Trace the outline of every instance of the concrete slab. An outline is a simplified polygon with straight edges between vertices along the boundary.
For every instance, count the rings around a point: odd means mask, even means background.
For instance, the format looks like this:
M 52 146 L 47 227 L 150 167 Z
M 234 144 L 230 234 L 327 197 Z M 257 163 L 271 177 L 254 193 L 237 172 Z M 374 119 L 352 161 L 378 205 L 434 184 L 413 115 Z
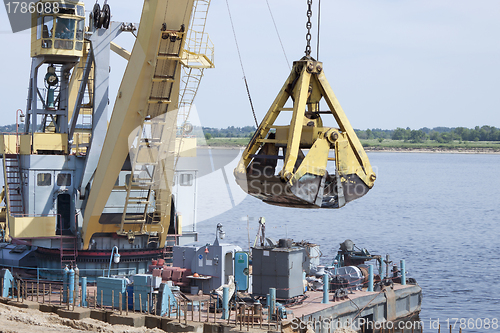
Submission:
M 2 297 L 1 297 L 0 298 L 0 303 L 6 304 L 13 299 L 10 298 Z
M 38 310 L 39 308 L 39 303 L 30 301 L 24 300 L 24 302 L 19 302 L 11 300 L 12 301 L 7 302 L 7 305 L 14 306 L 19 308 L 32 309 Z
M 161 320 L 161 327 L 159 327 L 165 331 L 167 331 L 167 325 L 174 320 L 172 319 L 174 318 L 170 318 L 162 317 Z
M 203 333 L 204 331 L 204 323 L 194 322 L 189 322 L 187 325 L 179 322 L 172 321 L 168 323 L 167 322 L 166 329 L 162 327 L 162 329 L 166 330 L 168 332 L 184 332 Z
M 57 311 L 59 308 L 60 307 L 48 304 L 39 304 L 39 309 L 41 312 L 52 313 L 57 313 Z
M 216 323 L 205 323 L 203 333 L 220 333 L 220 328 L 218 324 Z
M 90 318 L 93 319 L 109 323 L 109 318 L 113 313 L 112 311 L 106 310 L 91 309 Z
M 57 313 L 60 317 L 75 320 L 80 320 L 86 318 L 90 318 L 91 310 L 86 308 L 84 308 L 74 307 L 76 308 L 71 310 L 63 309 L 59 309 L 58 308 Z
M 130 312 L 128 316 L 124 315 L 112 314 L 109 317 L 109 323 L 113 325 L 125 325 L 135 327 L 141 327 L 145 325 L 145 316 L 140 314 L 136 314 L 131 313 Z
M 145 318 L 145 326 L 148 328 L 161 328 L 161 317 L 152 315 L 146 315 Z

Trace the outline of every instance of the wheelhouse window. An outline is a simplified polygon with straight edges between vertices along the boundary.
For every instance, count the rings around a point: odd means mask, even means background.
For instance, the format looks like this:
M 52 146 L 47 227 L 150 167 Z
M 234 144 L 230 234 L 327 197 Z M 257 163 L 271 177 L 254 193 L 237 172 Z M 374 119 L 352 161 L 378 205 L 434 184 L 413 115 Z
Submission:
M 74 38 L 75 32 L 75 21 L 76 20 L 67 18 L 57 17 L 56 20 L 56 24 L 55 37 L 59 39 L 64 39 L 71 40 Z
M 37 185 L 40 186 L 51 186 L 51 174 L 49 173 L 40 173 L 38 174 L 37 175 Z
M 58 186 L 71 186 L 71 174 L 63 173 L 61 173 L 57 175 L 57 180 L 56 182 Z

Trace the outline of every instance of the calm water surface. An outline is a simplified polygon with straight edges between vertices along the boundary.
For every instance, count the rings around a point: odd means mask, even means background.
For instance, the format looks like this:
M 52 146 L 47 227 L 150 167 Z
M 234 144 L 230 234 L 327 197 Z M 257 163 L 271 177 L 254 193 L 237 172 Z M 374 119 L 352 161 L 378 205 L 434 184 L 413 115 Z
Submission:
M 248 234 L 253 241 L 257 232 L 257 218 L 264 215 L 267 225 L 266 236 L 277 239 L 287 236 L 297 241 L 307 240 L 321 245 L 323 263 L 330 264 L 337 251 L 340 243 L 347 239 L 352 239 L 358 247 L 365 247 L 373 254 L 389 254 L 394 262 L 405 259 L 409 276 L 415 278 L 423 290 L 423 300 L 420 318 L 427 326 L 430 319 L 439 319 L 443 325 L 448 318 L 500 319 L 500 178 L 499 173 L 500 155 L 464 154 L 388 153 L 369 153 L 369 159 L 377 174 L 375 186 L 366 196 L 348 204 L 340 210 L 305 210 L 272 206 L 248 196 L 244 197 L 238 187 L 230 186 L 230 197 L 222 175 L 212 182 L 201 181 L 198 190 L 198 228 L 201 244 L 213 242 L 217 223 L 223 223 L 226 233 L 226 241 L 248 249 Z M 233 156 L 234 152 L 219 150 L 212 153 L 215 161 Z M 463 332 L 500 332 L 500 329 L 473 329 Z M 226 176 L 232 179 L 233 164 L 226 167 Z M 249 232 L 247 228 L 247 215 L 251 218 Z

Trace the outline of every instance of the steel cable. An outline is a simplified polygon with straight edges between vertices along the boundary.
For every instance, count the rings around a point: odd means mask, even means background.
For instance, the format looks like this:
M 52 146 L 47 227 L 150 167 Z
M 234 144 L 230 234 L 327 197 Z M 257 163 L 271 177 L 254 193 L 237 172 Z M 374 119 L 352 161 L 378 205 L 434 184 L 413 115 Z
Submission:
M 244 69 L 237 39 L 231 14 L 229 5 L 228 0 L 226 0 L 227 7 L 229 15 L 229 17 L 232 29 L 238 55 L 243 75 L 243 80 L 244 78 L 245 85 L 249 99 L 250 104 L 254 119 L 257 127 L 259 127 L 252 101 Z

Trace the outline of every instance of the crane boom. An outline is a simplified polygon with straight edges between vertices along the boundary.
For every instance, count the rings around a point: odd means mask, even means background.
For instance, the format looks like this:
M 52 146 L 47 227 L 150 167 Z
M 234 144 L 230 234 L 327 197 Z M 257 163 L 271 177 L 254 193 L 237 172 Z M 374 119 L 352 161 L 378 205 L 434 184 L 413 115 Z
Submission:
M 167 126 L 175 126 L 178 102 L 182 51 L 184 47 L 186 29 L 189 25 L 194 0 L 151 0 L 145 2 L 143 9 L 137 37 L 119 89 L 111 118 L 85 209 L 82 231 L 83 239 L 83 249 L 88 249 L 93 234 L 105 232 L 117 232 L 118 227 L 114 224 L 100 224 L 99 220 L 123 164 L 129 153 L 129 138 L 145 121 L 169 113 Z M 137 223 L 132 223 L 127 226 L 127 232 L 140 233 L 144 225 Z M 161 224 L 168 229 L 169 216 L 162 216 Z M 167 186 L 161 196 L 171 197 Z M 168 206 L 162 210 L 169 213 L 170 200 L 166 200 Z M 164 164 L 163 169 L 169 170 L 173 168 Z M 164 247 L 164 238 L 159 245 Z

